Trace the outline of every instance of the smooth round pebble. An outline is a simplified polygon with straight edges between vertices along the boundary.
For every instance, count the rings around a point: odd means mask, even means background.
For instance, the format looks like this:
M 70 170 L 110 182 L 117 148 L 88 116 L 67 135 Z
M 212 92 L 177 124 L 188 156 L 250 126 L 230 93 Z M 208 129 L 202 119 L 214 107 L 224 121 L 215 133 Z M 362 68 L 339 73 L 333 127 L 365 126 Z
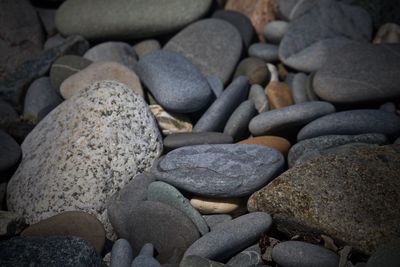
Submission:
M 239 144 L 251 144 L 262 145 L 268 147 L 273 148 L 279 151 L 284 155 L 286 156 L 288 153 L 291 146 L 290 142 L 284 138 L 277 136 L 257 136 L 259 137 L 254 137 L 244 140 L 240 141 Z
M 215 98 L 217 98 L 223 93 L 224 87 L 223 83 L 222 83 L 221 79 L 214 75 L 207 77 L 207 80 L 215 96 Z
M 228 144 L 233 143 L 233 138 L 229 135 L 223 133 L 215 132 L 202 132 L 198 133 L 180 133 L 172 134 L 164 138 L 163 143 L 164 141 L 164 149 L 170 150 L 175 149 L 181 147 L 194 145 L 211 144 Z
M 272 81 L 268 85 L 265 90 L 271 110 L 273 109 L 277 109 L 286 107 L 294 104 L 293 101 L 292 95 L 288 85 L 284 83 Z
M 227 214 L 232 213 L 239 209 L 243 207 L 244 201 L 240 198 L 225 198 L 221 199 L 211 198 L 200 197 L 196 196 L 198 197 L 194 197 L 190 200 L 190 204 L 202 214 Z
M 158 40 L 154 39 L 149 39 L 140 42 L 134 45 L 133 48 L 135 51 L 139 59 L 143 58 L 146 55 L 159 50 L 161 49 L 161 46 Z
M 249 57 L 242 60 L 237 67 L 236 71 L 235 72 L 234 77 L 242 76 L 246 76 L 249 80 L 250 85 L 251 84 L 259 84 L 265 86 L 268 82 L 270 79 L 270 74 L 268 69 L 265 64 L 261 59 L 254 57 Z
M 18 114 L 14 109 L 9 103 L 4 101 L 1 98 L 0 101 L 0 120 L 14 119 L 18 118 Z
M 132 248 L 128 241 L 125 239 L 118 239 L 114 244 L 112 248 L 111 255 L 111 262 L 110 267 L 131 267 L 131 264 L 134 258 Z
M 289 23 L 285 21 L 276 20 L 270 22 L 265 25 L 263 30 L 264 36 L 268 42 L 275 44 L 279 44 L 288 30 L 289 26 Z
M 257 111 L 255 108 L 254 103 L 250 100 L 246 100 L 240 104 L 232 114 L 228 120 L 226 124 L 223 132 L 233 137 L 235 141 L 243 139 L 249 136 L 248 124 L 253 117 L 257 115 Z
M 59 91 L 60 86 L 64 80 L 76 73 L 82 70 L 88 66 L 93 62 L 80 56 L 72 55 L 67 55 L 59 58 L 51 65 L 50 73 L 50 77 L 52 85 Z
M 253 57 L 258 58 L 266 62 L 275 62 L 279 60 L 279 48 L 277 45 L 261 43 L 254 43 L 249 47 L 248 52 L 249 56 Z
M 144 244 L 139 254 L 133 261 L 131 267 L 161 267 L 160 263 L 153 257 L 154 251 L 154 247 L 151 243 L 147 243 L 145 244 Z
M 392 102 L 388 102 L 383 104 L 378 108 L 381 110 L 388 112 L 396 113 L 397 107 L 396 109 L 396 105 Z

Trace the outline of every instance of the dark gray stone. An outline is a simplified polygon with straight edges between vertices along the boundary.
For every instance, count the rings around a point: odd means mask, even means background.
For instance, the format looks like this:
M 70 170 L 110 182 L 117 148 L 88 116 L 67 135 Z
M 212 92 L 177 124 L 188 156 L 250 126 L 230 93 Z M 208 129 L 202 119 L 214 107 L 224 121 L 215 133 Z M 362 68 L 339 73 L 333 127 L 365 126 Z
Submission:
M 286 20 L 290 20 L 291 16 L 290 15 L 295 6 L 300 2 L 303 2 L 299 0 L 277 0 L 276 2 L 278 6 L 278 12 L 279 16 Z
M 276 20 L 270 22 L 266 24 L 263 30 L 264 36 L 269 43 L 278 44 L 280 43 L 287 31 L 289 26 L 289 23 L 285 21 Z
M 279 48 L 278 46 L 273 44 L 259 43 L 253 43 L 249 48 L 248 53 L 250 56 L 258 58 L 264 60 L 264 61 L 269 63 L 271 62 L 275 62 L 279 60 L 279 51 L 278 53 Z
M 137 72 L 141 80 L 151 92 L 159 104 L 169 111 L 185 113 L 197 111 L 209 103 L 212 97 L 212 92 L 205 78 L 190 61 L 180 54 L 171 51 L 161 50 L 147 55 L 141 59 L 137 65 Z
M 262 113 L 263 112 L 268 111 L 269 108 L 268 101 L 267 97 L 262 86 L 255 84 L 250 87 L 250 89 L 248 99 L 252 101 L 254 101 L 253 102 L 258 113 Z
M 164 149 L 170 150 L 185 146 L 197 145 L 208 144 L 228 144 L 233 143 L 233 138 L 229 135 L 223 133 L 215 132 L 202 132 L 198 133 L 180 133 L 168 135 L 163 141 L 164 143 Z
M 19 235 L 26 226 L 25 220 L 24 217 L 16 213 L 10 211 L 6 211 L 0 210 L 0 237 L 5 238 L 17 235 Z
M 134 45 L 133 48 L 139 58 L 140 59 L 146 55 L 152 52 L 154 52 L 161 49 L 161 46 L 158 40 L 154 39 L 149 39 L 140 42 Z
M 131 267 L 161 267 L 160 263 L 155 259 L 153 257 L 154 251 L 154 247 L 151 243 L 148 243 L 144 244 L 139 254 L 133 261 Z
M 306 85 L 308 77 L 306 74 L 302 73 L 298 73 L 294 76 L 291 88 L 292 90 L 292 96 L 295 103 L 296 104 L 297 104 L 309 101 L 308 100 L 306 89 Z
M 24 238 L 18 237 L 5 241 L 0 242 L 0 265 L 5 267 L 24 266 L 36 266 L 40 267 L 53 266 L 78 267 L 97 266 L 101 266 L 101 259 L 97 254 L 94 248 L 86 241 L 77 237 L 66 237 L 52 236 L 50 237 L 34 237 Z
M 325 64 L 317 71 L 313 80 L 313 87 L 316 94 L 324 100 L 336 103 L 354 103 L 370 101 L 375 101 L 383 99 L 389 99 L 400 96 L 400 76 L 396 70 L 400 70 L 400 44 L 379 44 L 379 45 L 355 43 L 344 47 L 332 53 Z
M 375 267 L 379 266 L 392 267 L 396 267 L 400 266 L 400 253 L 399 255 L 400 247 L 400 239 L 397 238 L 392 240 L 381 246 L 372 254 L 368 261 L 366 265 L 366 267 Z
M 55 19 L 56 9 L 46 8 L 36 8 L 37 13 L 44 28 L 48 37 L 51 36 L 55 35 L 57 32 L 57 30 L 55 24 Z
M 7 133 L 0 129 L 0 172 L 6 171 L 12 167 L 17 164 L 20 159 L 22 154 L 21 149 L 17 142 L 10 136 Z
M 327 0 L 317 1 L 301 1 L 301 6 L 296 7 L 296 13 L 289 26 L 288 30 L 280 44 L 279 51 L 279 56 L 282 62 L 289 66 L 299 71 L 310 72 L 317 70 L 324 64 L 329 54 L 334 50 L 354 41 L 363 42 L 370 42 L 372 33 L 372 25 L 371 20 L 367 12 L 361 8 L 344 4 L 333 0 Z
M 226 124 L 224 129 L 224 133 L 228 134 L 233 137 L 234 141 L 242 140 L 249 136 L 248 124 L 253 117 L 257 114 L 257 110 L 255 108 L 253 101 L 249 100 L 246 100 L 239 105 L 237 109 L 233 112 Z
M 400 144 L 400 136 L 395 140 L 394 144 Z
M 396 113 L 397 107 L 396 109 L 396 105 L 392 102 L 387 102 L 385 103 L 381 105 L 380 105 L 379 109 L 387 112 Z
M 250 132 L 254 135 L 269 135 L 280 131 L 292 129 L 296 127 L 304 125 L 314 120 L 319 117 L 323 116 L 327 114 L 335 112 L 335 107 L 331 104 L 327 102 L 317 101 L 312 101 L 293 105 L 286 107 L 265 112 L 258 115 L 251 120 L 249 126 Z
M 316 94 L 315 94 L 313 86 L 313 80 L 315 76 L 315 72 L 314 72 L 309 75 L 308 76 L 306 82 L 306 93 L 308 101 L 318 101 L 320 100 Z
M 249 195 L 273 179 L 283 168 L 284 160 L 283 155 L 276 150 L 257 145 L 231 144 L 223 144 L 221 145 L 201 145 L 184 147 L 171 151 L 156 164 L 153 167 L 151 171 L 156 178 L 171 184 L 178 188 L 182 189 L 197 195 L 222 198 L 225 197 L 237 197 Z
M 193 128 L 193 132 L 207 132 L 214 131 L 218 132 L 223 130 L 224 126 L 234 110 L 246 99 L 248 95 L 248 91 L 249 83 L 247 77 L 241 76 L 235 79 L 224 91 L 218 99 L 212 103 L 212 104 L 198 121 Z
M 278 244 L 273 248 L 272 252 L 272 256 L 273 260 L 281 266 L 290 267 L 322 267 L 320 266 L 329 267 L 337 267 L 339 263 L 339 256 L 333 252 L 323 247 L 304 242 L 296 241 L 287 241 Z
M 111 260 L 110 267 L 131 267 L 131 264 L 134 258 L 133 255 L 132 248 L 129 243 L 126 239 L 118 239 L 114 244 L 112 248 L 111 255 Z
M 244 59 L 239 63 L 235 72 L 234 75 L 235 78 L 239 76 L 247 76 L 248 79 L 250 84 L 259 84 L 264 86 L 269 82 L 270 78 L 270 73 L 264 61 L 258 58 L 254 57 L 249 57 Z
M 229 267 L 224 264 L 219 262 L 213 261 L 206 258 L 195 255 L 191 255 L 182 259 L 179 266 L 182 267 L 225 267 L 223 266 Z
M 379 110 L 366 109 L 364 110 L 351 110 L 330 114 L 317 119 L 311 122 L 302 128 L 298 134 L 297 139 L 302 140 L 325 135 L 332 135 L 336 134 L 343 135 L 352 135 L 368 133 L 380 133 L 385 135 L 390 138 L 396 138 L 400 133 L 400 117 L 392 113 Z
M 191 61 L 205 76 L 216 75 L 221 79 L 224 84 L 228 81 L 241 55 L 242 49 L 242 39 L 237 29 L 231 24 L 225 21 L 218 19 L 205 19 L 196 22 L 190 25 L 176 35 L 165 45 L 165 49 L 181 53 Z
M 44 50 L 50 49 L 58 46 L 65 42 L 66 38 L 62 36 L 59 33 L 47 39 L 44 45 Z
M 11 120 L 16 119 L 18 118 L 18 114 L 10 104 L 0 99 L 0 120 Z
M 143 0 L 133 1 L 117 0 L 113 1 L 103 0 L 90 0 L 86 1 L 72 0 L 67 0 L 58 10 L 56 16 L 56 25 L 59 31 L 64 35 L 79 34 L 88 39 L 137 39 L 155 36 L 176 31 L 180 29 L 203 16 L 207 11 L 211 4 L 211 0 L 200 1 L 194 0 L 175 0 L 160 3 L 158 0 Z
M 292 146 L 289 151 L 288 158 L 288 163 L 290 167 L 296 165 L 296 161 L 304 162 L 303 157 L 307 155 L 307 158 L 319 156 L 324 150 L 352 143 L 359 143 L 374 144 L 383 145 L 388 143 L 387 138 L 382 134 L 376 134 L 370 133 L 372 134 L 350 135 L 329 135 L 312 138 L 301 141 Z
M 232 220 L 232 216 L 228 214 L 216 214 L 214 215 L 203 215 L 203 217 L 206 221 L 210 229 L 210 231 L 213 231 L 219 227 L 217 226 L 225 222 L 230 221 Z
M 227 263 L 227 265 L 238 267 L 252 267 L 257 266 L 264 265 L 262 257 L 260 248 L 258 244 L 256 244 L 244 250 L 230 259 Z
M 216 76 L 215 75 L 207 77 L 207 80 L 215 96 L 215 98 L 217 98 L 223 93 L 224 87 L 222 81 Z
M 255 36 L 255 33 L 254 28 L 249 17 L 248 17 L 241 13 L 235 11 L 229 10 L 217 10 L 213 15 L 212 17 L 215 18 L 227 21 L 228 22 L 235 26 L 239 32 L 242 38 L 244 46 L 244 48 L 248 48 L 252 42 Z
M 190 246 L 185 253 L 184 257 L 195 255 L 218 261 L 225 261 L 237 253 L 249 246 L 257 242 L 261 235 L 269 229 L 272 224 L 272 217 L 266 213 L 260 212 L 256 212 L 241 216 L 231 221 L 224 223 L 224 227 L 218 230 L 212 231 L 199 239 Z

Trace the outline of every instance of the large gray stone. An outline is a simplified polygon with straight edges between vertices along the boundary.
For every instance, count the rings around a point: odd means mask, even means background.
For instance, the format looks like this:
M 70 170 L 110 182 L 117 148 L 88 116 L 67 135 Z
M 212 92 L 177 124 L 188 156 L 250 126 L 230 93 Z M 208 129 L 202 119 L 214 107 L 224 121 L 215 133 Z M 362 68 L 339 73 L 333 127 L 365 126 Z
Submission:
M 122 84 L 112 81 L 101 81 L 90 86 L 60 105 L 41 121 L 27 137 L 22 144 L 23 157 L 20 165 L 8 184 L 7 204 L 9 209 L 25 216 L 28 223 L 33 223 L 64 211 L 75 210 L 80 210 L 88 212 L 96 216 L 105 226 L 109 235 L 111 231 L 106 212 L 106 203 L 110 196 L 130 181 L 133 176 L 148 169 L 160 154 L 162 149 L 162 141 L 154 119 L 145 101 Z
M 274 149 L 256 145 L 232 144 L 224 144 L 220 145 L 200 145 L 183 147 L 172 151 L 159 160 L 158 164 L 154 165 L 151 172 L 158 179 L 171 184 L 180 189 L 182 189 L 197 195 L 221 198 L 228 197 L 236 197 L 249 195 L 273 179 L 283 169 L 284 159 L 281 153 Z
M 236 28 L 228 22 L 218 19 L 204 19 L 191 24 L 176 35 L 165 45 L 165 49 L 181 53 L 191 61 L 206 76 L 216 75 L 222 80 L 224 84 L 228 81 L 241 55 L 242 49 L 242 42 L 240 34 Z
M 180 54 L 170 51 L 160 50 L 147 55 L 140 60 L 137 66 L 137 72 L 141 80 L 151 92 L 159 104 L 166 109 L 171 111 L 185 113 L 198 111 L 211 101 L 212 96 L 212 92 L 206 79 L 189 60 Z
M 160 2 L 156 0 L 136 0 L 132 1 L 118 0 L 113 1 L 103 0 L 91 0 L 87 1 L 73 0 L 67 0 L 58 10 L 56 16 L 56 25 L 59 31 L 64 35 L 79 34 L 89 39 L 136 39 L 155 36 L 176 31 L 180 29 L 204 15 L 210 6 L 211 0 L 200 1 L 194 0 L 176 0 L 164 2 Z
M 354 103 L 370 101 L 378 101 L 382 99 L 389 99 L 400 96 L 400 75 L 397 74 L 400 69 L 400 44 L 381 44 L 377 45 L 367 44 L 353 44 L 344 47 L 332 53 L 328 58 L 325 64 L 317 71 L 313 80 L 313 84 L 314 92 L 321 98 L 327 101 L 338 103 Z

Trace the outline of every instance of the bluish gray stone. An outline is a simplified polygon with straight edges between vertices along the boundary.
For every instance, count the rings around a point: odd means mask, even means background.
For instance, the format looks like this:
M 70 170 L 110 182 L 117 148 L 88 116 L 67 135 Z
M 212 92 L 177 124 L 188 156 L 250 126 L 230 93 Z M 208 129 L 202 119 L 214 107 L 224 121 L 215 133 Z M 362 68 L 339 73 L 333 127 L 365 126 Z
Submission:
M 114 244 L 112 248 L 111 255 L 111 260 L 110 267 L 131 267 L 131 264 L 134 258 L 133 255 L 132 248 L 129 243 L 126 239 L 118 239 Z
M 222 131 L 227 121 L 234 110 L 246 99 L 248 95 L 248 89 L 249 85 L 247 77 L 241 76 L 235 79 L 224 91 L 220 97 L 212 104 L 198 121 L 193 128 L 193 132 L 206 132 L 215 131 L 217 132 Z
M 285 21 L 276 20 L 270 22 L 266 24 L 263 30 L 264 36 L 269 43 L 278 44 L 279 44 L 288 30 L 289 24 L 289 23 Z
M 252 267 L 257 266 L 264 265 L 264 263 L 262 257 L 260 248 L 258 244 L 256 244 L 244 250 L 233 257 L 227 262 L 227 265 L 238 267 Z
M 198 133 L 178 133 L 169 135 L 163 139 L 164 145 L 164 149 L 170 150 L 185 146 L 197 145 L 208 144 L 228 144 L 233 143 L 233 138 L 229 135 L 223 133 L 215 132 L 202 132 Z
M 366 265 L 366 267 L 375 267 L 379 266 L 392 267 L 396 267 L 400 266 L 400 239 L 396 238 L 398 239 L 393 239 L 385 244 L 379 247 L 378 248 L 371 256 L 368 261 Z
M 225 222 L 230 221 L 232 220 L 232 216 L 228 214 L 215 214 L 211 215 L 203 215 L 203 217 L 206 221 L 210 229 L 210 231 L 217 229 L 218 225 L 219 225 Z
M 210 260 L 204 257 L 202 257 L 195 255 L 191 255 L 182 259 L 182 260 L 180 263 L 179 267 L 224 267 L 224 266 L 228 267 L 228 266 L 222 263 Z
M 209 85 L 213 92 L 215 96 L 215 98 L 217 98 L 223 93 L 224 87 L 222 81 L 216 76 L 215 75 L 207 77 L 207 82 L 208 80 Z
M 221 198 L 226 197 L 234 197 L 247 196 L 263 186 L 273 179 L 283 169 L 284 159 L 281 153 L 274 149 L 256 145 L 232 144 L 223 144 L 221 145 L 202 145 L 182 147 L 172 151 L 159 160 L 158 164 L 153 165 L 151 172 L 158 179 L 166 182 L 196 195 Z
M 278 244 L 273 248 L 272 252 L 272 256 L 273 260 L 281 266 L 290 267 L 322 267 L 320 266 L 329 267 L 337 267 L 339 263 L 339 256 L 333 252 L 323 247 L 304 242 L 296 241 L 287 241 Z
M 306 93 L 308 101 L 318 101 L 320 100 L 318 96 L 315 94 L 313 84 L 313 80 L 315 76 L 315 72 L 314 72 L 309 75 L 308 76 L 306 82 Z
M 242 140 L 249 136 L 248 124 L 253 117 L 257 114 L 257 110 L 255 108 L 253 101 L 247 100 L 240 104 L 232 114 L 228 120 L 226 124 L 223 132 L 233 137 L 234 141 Z
M 137 72 L 141 80 L 151 92 L 159 104 L 163 106 L 167 110 L 180 113 L 185 113 L 197 111 L 206 105 L 212 99 L 212 92 L 206 79 L 189 60 L 180 54 L 170 51 L 160 50 L 149 54 L 142 58 L 137 65 Z
M 14 109 L 9 103 L 4 101 L 1 98 L 0 100 L 0 120 L 9 120 L 16 119 L 18 118 L 18 114 Z
M 278 46 L 273 44 L 259 43 L 253 43 L 249 48 L 248 52 L 249 56 L 255 57 L 264 60 L 264 61 L 269 63 L 271 62 L 275 62 L 279 60 L 279 51 L 278 53 L 279 48 Z
M 182 195 L 177 189 L 170 185 L 161 181 L 157 181 L 150 184 L 147 190 L 147 200 L 161 202 L 177 209 L 184 213 L 187 217 L 191 219 L 198 229 L 202 236 L 210 231 L 206 222 L 198 211 L 191 205 L 189 200 Z
M 249 246 L 257 242 L 261 235 L 268 230 L 272 224 L 272 219 L 269 214 L 262 212 L 256 212 L 254 213 L 250 213 L 239 217 L 231 221 L 224 223 L 224 227 L 218 230 L 212 231 L 202 237 L 192 244 L 187 250 L 184 255 L 184 257 L 195 255 L 218 261 L 225 261 L 237 253 Z
M 216 75 L 221 79 L 224 84 L 228 81 L 241 55 L 242 49 L 242 39 L 238 30 L 231 24 L 225 21 L 218 19 L 204 19 L 191 24 L 176 35 L 163 47 L 166 49 L 181 53 L 193 63 L 205 76 Z
M 248 79 L 250 84 L 259 84 L 263 86 L 265 86 L 270 80 L 270 73 L 264 61 L 258 58 L 254 57 L 247 57 L 242 60 L 238 65 L 235 72 L 233 77 L 235 78 L 239 76 L 246 76 Z
M 355 43 L 344 47 L 332 53 L 329 57 L 324 65 L 317 71 L 313 80 L 313 87 L 316 94 L 324 100 L 336 103 L 355 103 L 371 101 L 377 101 L 383 99 L 389 99 L 400 96 L 400 76 L 396 70 L 400 70 L 400 44 L 383 44 L 375 45 L 371 44 Z
M 390 138 L 396 138 L 400 133 L 400 117 L 394 114 L 379 110 L 366 109 L 364 110 L 352 110 L 339 112 L 327 115 L 317 119 L 304 126 L 297 135 L 297 140 L 302 140 L 320 136 L 337 134 L 344 135 L 351 135 L 369 133 L 380 133 L 385 135 Z
M 306 74 L 302 73 L 298 73 L 294 76 L 291 88 L 292 90 L 292 96 L 295 103 L 296 104 L 297 104 L 309 101 L 308 100 L 306 89 L 306 85 L 308 77 Z
M 258 115 L 251 120 L 249 126 L 250 132 L 254 135 L 267 135 L 275 133 L 280 131 L 287 130 L 303 125 L 314 120 L 319 117 L 323 116 L 327 114 L 335 112 L 335 107 L 331 104 L 327 102 L 317 101 L 312 101 L 293 105 L 286 107 L 265 112 Z
M 0 129 L 0 172 L 5 171 L 16 165 L 19 160 L 20 160 L 22 153 L 21 149 L 17 142 L 10 136 L 7 133 Z
M 161 267 L 160 263 L 153 257 L 154 252 L 154 248 L 152 244 L 148 243 L 144 244 L 139 254 L 133 261 L 131 267 Z
M 86 241 L 80 238 L 71 236 L 52 236 L 48 237 L 31 237 L 27 238 L 17 237 L 4 241 L 0 242 L 0 265 L 5 267 L 10 266 L 36 266 L 40 267 L 53 266 L 78 267 L 97 266 L 101 266 L 101 259 L 92 246 Z
M 50 49 L 58 46 L 65 42 L 66 37 L 61 36 L 59 33 L 47 39 L 44 45 L 44 50 Z
M 268 102 L 268 100 L 263 87 L 257 84 L 255 84 L 250 87 L 250 89 L 248 99 L 253 101 L 254 104 L 256 109 L 257 109 L 258 113 L 262 113 L 263 112 L 268 111 L 269 107 Z

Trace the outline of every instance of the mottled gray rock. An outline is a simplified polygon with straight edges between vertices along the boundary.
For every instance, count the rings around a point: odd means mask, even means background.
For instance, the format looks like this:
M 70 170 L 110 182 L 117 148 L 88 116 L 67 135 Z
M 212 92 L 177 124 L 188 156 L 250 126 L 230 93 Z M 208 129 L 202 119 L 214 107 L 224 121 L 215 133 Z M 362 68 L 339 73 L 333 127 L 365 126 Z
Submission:
M 232 220 L 232 216 L 228 214 L 213 214 L 211 215 L 203 215 L 203 217 L 206 221 L 210 229 L 210 231 L 212 231 L 218 228 L 218 225 L 220 225 L 225 222 L 230 221 Z
M 152 201 L 158 201 L 173 207 L 179 210 L 184 213 L 187 217 L 191 219 L 198 229 L 201 234 L 203 235 L 209 232 L 209 229 L 207 224 L 199 212 L 191 205 L 189 200 L 182 195 L 177 189 L 170 185 L 161 181 L 157 181 L 150 184 L 147 191 L 147 200 Z
M 224 87 L 222 81 L 216 76 L 215 75 L 207 77 L 207 82 L 208 80 L 209 85 L 213 92 L 215 96 L 215 98 L 217 98 L 223 93 Z
M 223 133 L 215 132 L 202 132 L 198 133 L 182 133 L 172 134 L 163 139 L 164 144 L 164 148 L 170 150 L 185 146 L 197 145 L 208 144 L 228 144 L 233 143 L 233 138 L 229 135 Z
M 386 243 L 379 247 L 378 248 L 371 256 L 368 261 L 366 265 L 366 267 L 373 267 L 380 266 L 391 267 L 395 267 L 400 265 L 400 256 L 399 252 L 400 248 L 400 240 L 393 237 L 391 241 Z
M 251 120 L 249 126 L 250 132 L 254 135 L 270 135 L 277 132 L 294 128 L 305 124 L 327 114 L 335 112 L 335 107 L 331 104 L 327 102 L 317 101 L 312 101 L 293 105 L 286 107 L 264 112 L 258 115 Z
M 285 64 L 297 70 L 307 72 L 311 72 L 320 68 L 325 62 L 329 54 L 334 50 L 354 41 L 363 42 L 369 42 L 372 34 L 372 26 L 371 19 L 366 11 L 359 7 L 347 5 L 333 0 L 323 0 L 321 1 L 301 1 L 301 5 L 307 7 L 297 7 L 295 18 L 290 23 L 288 30 L 280 44 L 279 51 L 279 57 Z M 304 32 L 308 33 L 305 36 Z
M 238 267 L 248 267 L 259 266 L 264 264 L 263 261 L 260 248 L 258 244 L 256 244 L 244 250 L 233 257 L 227 262 L 227 265 Z
M 165 45 L 165 49 L 181 53 L 191 61 L 206 76 L 215 75 L 219 77 L 224 84 L 228 81 L 241 55 L 242 49 L 242 39 L 237 29 L 231 24 L 225 21 L 218 19 L 204 19 L 191 24 L 176 35 Z
M 400 194 L 400 181 L 397 177 L 400 170 L 400 151 L 399 146 L 380 146 L 363 144 L 363 146 L 349 146 L 334 153 L 327 154 L 298 166 L 293 167 L 275 179 L 265 187 L 251 196 L 248 202 L 248 211 L 263 211 L 272 214 L 278 230 L 290 235 L 314 236 L 322 233 L 331 237 L 336 240 L 336 244 L 347 244 L 366 254 L 371 254 L 380 245 L 384 243 L 389 239 L 400 234 L 397 222 L 400 217 L 400 213 L 397 207 Z
M 161 267 L 160 263 L 155 259 L 153 257 L 154 251 L 154 247 L 151 243 L 148 243 L 144 244 L 139 254 L 133 261 L 131 267 Z
M 281 266 L 290 267 L 322 267 L 320 266 L 329 267 L 337 267 L 339 263 L 339 256 L 330 250 L 323 247 L 304 242 L 296 241 L 287 241 L 278 244 L 273 248 L 272 252 L 272 256 L 273 260 Z
M 86 241 L 77 237 L 63 237 L 54 236 L 50 237 L 36 237 L 24 238 L 18 237 L 5 241 L 0 242 L 0 266 L 36 266 L 40 267 L 51 266 L 79 267 L 94 266 L 101 266 L 101 259 L 92 246 Z
M 258 58 L 264 60 L 264 61 L 269 63 L 271 62 L 275 62 L 279 60 L 279 54 L 278 52 L 279 48 L 278 46 L 273 44 L 259 43 L 253 43 L 249 48 L 248 53 L 250 56 Z
M 248 99 L 252 101 L 254 101 L 253 102 L 258 113 L 262 113 L 263 112 L 268 111 L 269 108 L 268 101 L 267 97 L 262 86 L 255 84 L 250 87 L 250 89 Z
M 236 78 L 212 104 L 197 122 L 193 128 L 193 132 L 207 132 L 214 131 L 218 132 L 223 130 L 224 126 L 234 110 L 247 98 L 248 92 L 249 83 L 247 77 L 241 76 Z
M 325 135 L 332 135 L 336 134 L 343 135 L 351 135 L 369 133 L 380 133 L 385 135 L 390 138 L 394 138 L 400 134 L 400 117 L 394 114 L 380 110 L 365 109 L 363 110 L 353 110 L 338 112 L 321 117 L 311 122 L 302 128 L 298 134 L 297 139 L 302 140 Z
M 191 255 L 182 259 L 182 260 L 180 263 L 179 267 L 222 267 L 226 266 L 225 264 L 207 259 L 208 258 L 198 256 L 196 255 Z
M 257 110 L 255 108 L 253 101 L 247 100 L 240 104 L 232 114 L 228 120 L 226 124 L 223 132 L 233 137 L 234 141 L 242 140 L 249 136 L 248 124 L 253 117 L 257 114 Z
M 212 92 L 205 78 L 190 61 L 180 54 L 171 51 L 161 50 L 147 55 L 141 59 L 137 65 L 137 72 L 141 80 L 151 92 L 159 104 L 166 109 L 171 111 L 185 113 L 197 111 L 204 107 L 211 100 Z
M 383 99 L 389 99 L 400 96 L 400 77 L 395 70 L 400 70 L 400 44 L 381 44 L 377 45 L 356 43 L 357 44 L 348 45 L 332 53 L 329 57 L 324 65 L 317 71 L 313 80 L 313 84 L 314 92 L 321 98 L 327 101 L 338 103 L 354 103 L 370 101 L 375 101 Z
M 302 73 L 297 73 L 294 77 L 293 79 L 291 88 L 293 100 L 294 100 L 295 104 L 304 103 L 302 102 L 307 102 L 308 100 L 306 89 L 306 85 L 308 77 L 306 74 Z
M 288 30 L 289 24 L 289 23 L 285 21 L 276 20 L 270 22 L 266 24 L 263 30 L 264 36 L 269 43 L 278 44 L 279 44 Z
M 25 227 L 26 226 L 24 218 L 18 214 L 13 212 L 0 210 L 0 237 L 5 238 L 17 235 L 21 233 L 21 232 Z
M 161 46 L 158 40 L 154 39 L 149 39 L 140 42 L 134 45 L 133 48 L 135 51 L 139 59 L 150 53 L 157 51 L 161 49 Z
M 248 195 L 269 182 L 281 171 L 284 161 L 282 154 L 274 149 L 256 145 L 232 144 L 223 144 L 221 145 L 202 145 L 183 147 L 172 151 L 165 155 L 158 163 L 154 165 L 151 172 L 158 179 L 166 182 L 196 195 L 221 198 L 228 197 L 238 197 Z
M 9 135 L 4 131 L 0 129 L 0 172 L 6 171 L 12 167 L 17 164 L 21 157 L 22 153 L 21 149 L 17 142 Z
M 261 59 L 254 57 L 249 57 L 244 59 L 238 64 L 238 65 L 234 74 L 234 78 L 241 76 L 246 76 L 248 79 L 250 84 L 259 84 L 264 86 L 269 82 L 270 78 L 270 73 L 265 63 Z
M 107 0 L 91 0 L 87 1 L 71 0 L 67 0 L 58 10 L 56 16 L 56 25 L 59 31 L 64 35 L 79 34 L 89 39 L 137 39 L 155 36 L 176 31 L 201 17 L 206 13 L 210 6 L 211 0 L 200 1 L 192 0 L 174 0 L 161 3 L 156 0 L 138 0 L 126 2 L 125 0 L 117 0 L 111 2 Z
M 133 255 L 132 248 L 129 243 L 126 239 L 118 239 L 114 244 L 112 248 L 111 255 L 111 260 L 110 267 L 131 267 L 131 264 L 134 258 Z
M 231 221 L 224 223 L 224 227 L 210 232 L 199 239 L 190 246 L 185 253 L 184 257 L 195 255 L 218 261 L 222 261 L 226 260 L 247 247 L 257 242 L 261 235 L 269 229 L 272 224 L 272 220 L 269 214 L 261 212 L 256 212 L 241 216 Z
M 122 84 L 112 81 L 101 81 L 90 86 L 60 105 L 41 121 L 27 137 L 22 144 L 23 159 L 8 185 L 8 194 L 7 203 L 9 209 L 25 216 L 28 223 L 33 223 L 63 211 L 76 210 L 85 211 L 95 215 L 105 225 L 108 235 L 112 232 L 108 223 L 106 211 L 106 203 L 109 197 L 126 184 L 136 174 L 146 171 L 161 154 L 162 146 L 161 136 L 147 105 L 142 98 L 136 95 L 128 88 Z

